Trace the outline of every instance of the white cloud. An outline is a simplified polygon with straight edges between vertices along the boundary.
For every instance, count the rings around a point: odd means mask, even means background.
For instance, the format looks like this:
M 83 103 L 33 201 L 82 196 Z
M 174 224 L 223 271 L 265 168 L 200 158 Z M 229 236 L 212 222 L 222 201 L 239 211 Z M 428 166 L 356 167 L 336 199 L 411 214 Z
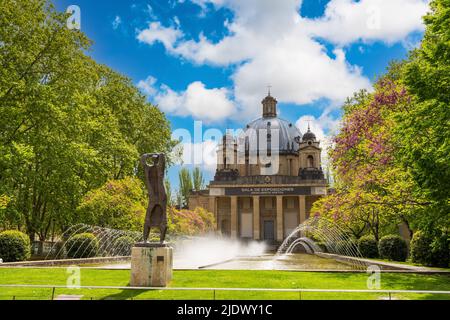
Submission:
M 154 77 L 150 76 L 144 80 L 140 80 L 137 85 L 138 88 L 141 89 L 142 92 L 148 96 L 153 96 L 156 92 L 156 90 L 154 86 L 157 80 Z
M 176 92 L 163 83 L 160 87 L 155 87 L 156 79 L 150 75 L 146 80 L 139 81 L 137 85 L 141 90 L 145 94 L 163 111 L 174 115 L 183 116 L 191 116 L 195 119 L 203 120 L 208 123 L 222 120 L 228 117 L 236 111 L 233 102 L 229 99 L 230 91 L 226 88 L 218 88 L 208 89 L 202 82 L 198 81 L 189 84 L 185 91 Z
M 156 41 L 162 42 L 169 53 L 180 56 L 200 65 L 235 66 L 231 77 L 234 83 L 234 100 L 238 112 L 231 114 L 232 106 L 222 88 L 206 90 L 219 99 L 222 112 L 205 111 L 206 102 L 193 104 L 200 107 L 187 107 L 189 99 L 196 100 L 188 95 L 195 92 L 205 93 L 204 85 L 200 82 L 191 84 L 185 92 L 177 93 L 166 87 L 160 99 L 166 105 L 166 109 L 183 115 L 189 112 L 195 112 L 195 117 L 204 116 L 213 122 L 231 116 L 245 121 L 260 114 L 260 102 L 265 93 L 266 86 L 271 83 L 273 93 L 280 102 L 299 104 L 308 104 L 323 98 L 329 100 L 332 105 L 337 105 L 354 92 L 364 88 L 369 89 L 372 83 L 363 75 L 360 67 L 348 63 L 342 45 L 359 40 L 378 40 L 388 42 L 401 41 L 411 32 L 423 29 L 421 17 L 426 11 L 426 2 L 422 0 L 362 0 L 358 2 L 350 0 L 332 0 L 328 3 L 324 16 L 317 19 L 306 19 L 299 15 L 302 0 L 285 0 L 281 1 L 265 0 L 191 0 L 204 10 L 225 7 L 234 13 L 232 22 L 225 21 L 224 25 L 230 33 L 215 44 L 201 33 L 198 40 L 187 39 L 181 30 L 171 27 L 164 27 L 159 23 L 155 22 L 138 34 L 139 41 L 152 44 Z M 316 40 L 314 36 L 319 36 L 339 45 L 330 54 L 325 47 Z M 186 106 L 180 110 L 175 110 L 174 104 Z
M 215 172 L 217 165 L 217 150 L 218 142 L 211 140 L 206 140 L 206 141 L 195 143 L 188 142 L 184 143 L 180 143 L 174 150 L 174 154 L 180 155 L 179 160 L 174 164 L 179 165 L 191 165 L 194 167 L 199 167 L 203 170 L 213 173 Z
M 353 0 L 331 0 L 327 5 L 324 16 L 317 19 L 305 19 L 303 22 L 306 28 L 312 35 L 322 37 L 334 43 L 341 45 L 345 45 L 359 40 L 368 41 L 380 40 L 388 43 L 392 43 L 401 41 L 413 31 L 422 31 L 424 27 L 422 21 L 422 16 L 427 13 L 429 0 L 363 0 L 356 2 Z
M 137 39 L 140 41 L 152 45 L 156 42 L 161 42 L 168 50 L 172 50 L 173 47 L 176 41 L 184 35 L 180 30 L 170 27 L 166 27 L 162 26 L 160 22 L 151 22 L 148 27 L 148 28 L 138 32 Z
M 116 16 L 112 24 L 113 29 L 115 30 L 119 27 L 122 22 L 121 18 L 120 16 Z

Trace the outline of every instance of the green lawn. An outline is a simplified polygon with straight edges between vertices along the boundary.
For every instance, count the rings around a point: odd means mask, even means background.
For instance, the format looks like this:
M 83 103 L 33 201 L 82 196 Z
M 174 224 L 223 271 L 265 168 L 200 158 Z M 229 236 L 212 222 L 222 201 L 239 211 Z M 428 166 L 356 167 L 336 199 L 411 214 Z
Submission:
M 366 289 L 367 275 L 354 273 L 321 273 L 277 271 L 232 271 L 201 270 L 197 271 L 175 271 L 171 287 L 260 288 L 298 288 L 321 289 Z M 55 295 L 64 294 L 83 295 L 83 299 L 213 299 L 213 291 L 166 291 L 156 290 L 152 291 L 120 290 L 67 289 L 56 289 Z M 66 285 L 68 275 L 65 268 L 0 268 L 0 284 Z M 450 291 L 450 276 L 444 275 L 429 275 L 382 273 L 381 278 L 381 289 L 416 290 L 441 290 Z M 81 268 L 81 286 L 127 286 L 129 278 L 130 270 L 106 270 Z M 217 291 L 215 299 L 300 299 L 299 293 L 271 292 L 247 292 Z M 0 288 L 0 299 L 51 299 L 52 289 L 6 288 Z M 388 294 L 364 293 L 301 293 L 301 299 L 386 299 Z M 450 299 L 450 295 L 414 294 L 393 294 L 392 299 Z

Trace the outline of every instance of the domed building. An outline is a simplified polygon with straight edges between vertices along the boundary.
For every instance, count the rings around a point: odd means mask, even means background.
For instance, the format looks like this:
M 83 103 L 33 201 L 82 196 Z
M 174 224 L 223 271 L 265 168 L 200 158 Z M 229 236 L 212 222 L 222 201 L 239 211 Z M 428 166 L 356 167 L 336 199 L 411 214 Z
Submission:
M 277 116 L 277 100 L 269 94 L 262 102 L 262 117 L 249 123 L 236 138 L 226 133 L 217 151 L 218 163 L 215 177 L 206 190 L 192 192 L 189 203 L 191 209 L 200 206 L 215 214 L 218 231 L 233 238 L 264 240 L 270 243 L 279 244 L 301 223 L 308 219 L 313 203 L 327 192 L 327 183 L 321 167 L 321 151 L 320 142 L 310 129 L 303 135 L 294 124 Z

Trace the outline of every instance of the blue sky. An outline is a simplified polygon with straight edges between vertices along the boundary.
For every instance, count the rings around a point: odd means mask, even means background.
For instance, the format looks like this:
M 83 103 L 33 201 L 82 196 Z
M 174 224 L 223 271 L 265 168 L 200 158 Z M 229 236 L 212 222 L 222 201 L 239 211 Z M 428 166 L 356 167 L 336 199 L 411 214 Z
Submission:
M 223 131 L 227 128 L 241 128 L 250 120 L 260 115 L 260 102 L 267 92 L 267 84 L 272 85 L 272 94 L 278 99 L 280 115 L 296 124 L 304 132 L 307 118 L 312 120 L 312 127 L 323 140 L 338 128 L 340 114 L 339 107 L 345 97 L 362 88 L 369 89 L 376 78 L 383 73 L 391 60 L 405 58 L 409 49 L 417 45 L 422 36 L 423 28 L 421 17 L 427 10 L 427 1 L 423 0 L 282 0 L 129 0 L 114 1 L 98 0 L 54 0 L 57 9 L 64 12 L 69 5 L 78 5 L 81 10 L 81 29 L 93 42 L 90 54 L 94 59 L 131 78 L 149 98 L 165 112 L 174 130 L 181 128 L 193 132 L 194 120 L 203 121 L 203 129 L 216 128 Z M 177 185 L 178 166 L 168 170 L 173 185 Z M 213 166 L 204 166 L 207 179 L 213 176 Z

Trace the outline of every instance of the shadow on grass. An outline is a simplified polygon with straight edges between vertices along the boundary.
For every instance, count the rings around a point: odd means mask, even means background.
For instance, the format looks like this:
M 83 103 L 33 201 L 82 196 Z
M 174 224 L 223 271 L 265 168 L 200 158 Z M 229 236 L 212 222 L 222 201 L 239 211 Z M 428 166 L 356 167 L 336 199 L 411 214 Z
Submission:
M 132 300 L 139 296 L 140 295 L 145 293 L 155 291 L 153 290 L 129 290 L 125 289 L 120 292 L 103 297 L 101 300 Z
M 400 278 L 398 274 L 390 273 L 380 275 L 381 277 L 382 289 L 405 290 L 415 290 L 438 291 L 450 291 L 450 276 L 438 275 L 407 274 L 403 274 Z M 406 299 L 431 300 L 450 300 L 450 294 L 400 294 Z

